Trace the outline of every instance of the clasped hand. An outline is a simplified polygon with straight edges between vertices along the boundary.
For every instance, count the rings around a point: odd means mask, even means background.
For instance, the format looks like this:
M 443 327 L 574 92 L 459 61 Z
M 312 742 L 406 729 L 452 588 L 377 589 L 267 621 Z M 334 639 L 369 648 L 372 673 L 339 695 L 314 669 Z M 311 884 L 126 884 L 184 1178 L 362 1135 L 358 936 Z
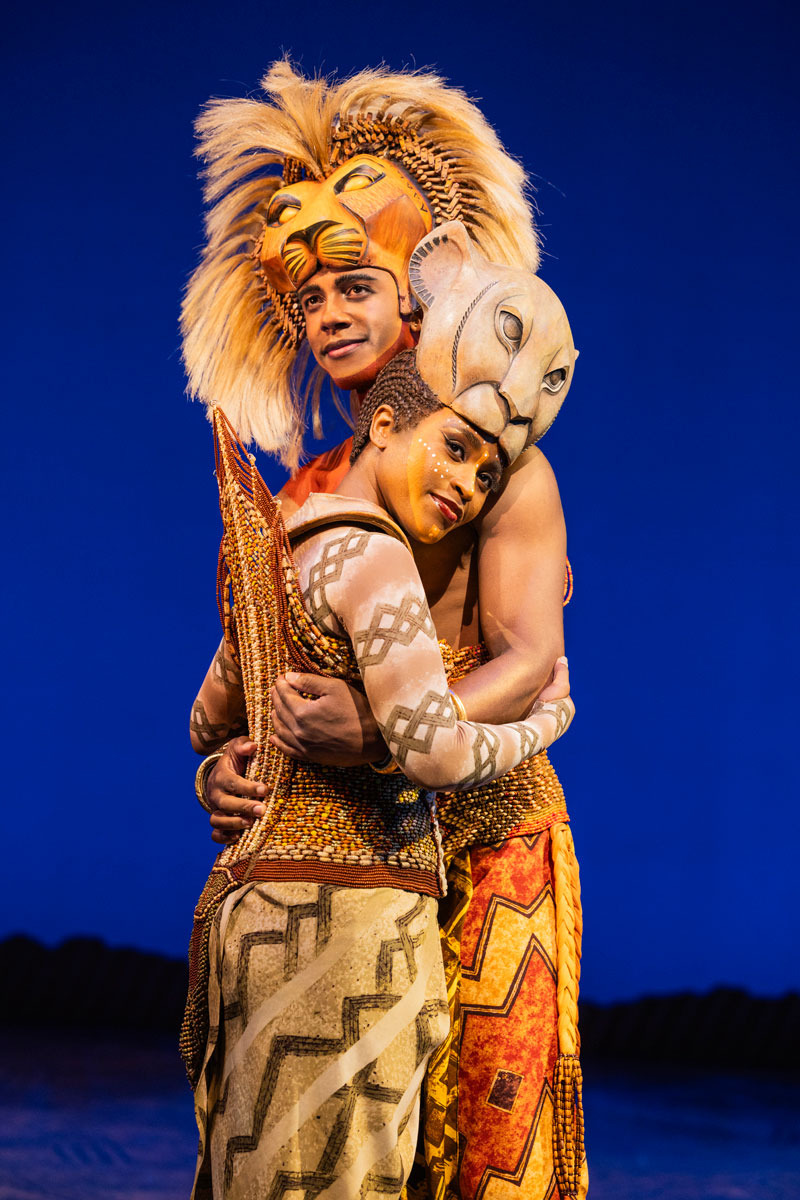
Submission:
M 326 765 L 348 767 L 382 759 L 387 751 L 364 694 L 342 680 L 297 673 L 288 673 L 277 680 L 272 690 L 273 726 L 272 744 L 289 756 Z M 206 796 L 213 811 L 210 819 L 213 841 L 227 845 L 265 812 L 265 785 L 244 778 L 248 760 L 257 745 L 244 735 L 230 741 L 222 757 L 206 778 Z M 536 703 L 566 699 L 570 692 L 567 659 L 562 657 L 555 665 L 552 679 L 541 692 Z
M 364 694 L 342 680 L 298 673 L 288 673 L 276 681 L 271 693 L 273 726 L 272 744 L 289 756 L 328 765 L 343 767 L 359 765 L 385 757 L 386 748 Z M 264 812 L 265 786 L 244 778 L 248 759 L 257 747 L 248 737 L 239 737 L 232 740 L 206 780 L 206 795 L 213 812 L 210 820 L 213 841 L 228 844 Z

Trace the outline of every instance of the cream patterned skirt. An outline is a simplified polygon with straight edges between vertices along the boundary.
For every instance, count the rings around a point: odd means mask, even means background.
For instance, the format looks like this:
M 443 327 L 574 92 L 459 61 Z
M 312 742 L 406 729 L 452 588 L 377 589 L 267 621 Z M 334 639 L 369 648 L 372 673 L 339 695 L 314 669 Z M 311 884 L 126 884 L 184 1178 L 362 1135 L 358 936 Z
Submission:
M 201 1143 L 192 1200 L 279 1200 L 288 1193 L 313 1194 L 317 1200 L 390 1200 L 400 1194 L 412 1164 L 417 1137 L 420 1087 L 430 1053 L 445 1039 L 449 1022 L 435 899 L 394 889 L 356 889 L 308 883 L 248 883 L 226 898 L 211 933 L 209 995 L 210 1032 L 203 1070 L 194 1098 Z

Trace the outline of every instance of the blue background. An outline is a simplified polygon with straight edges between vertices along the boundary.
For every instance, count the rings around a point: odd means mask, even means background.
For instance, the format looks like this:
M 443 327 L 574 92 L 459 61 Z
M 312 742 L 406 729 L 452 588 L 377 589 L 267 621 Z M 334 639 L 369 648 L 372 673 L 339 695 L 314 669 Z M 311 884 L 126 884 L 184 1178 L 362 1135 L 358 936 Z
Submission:
M 566 789 L 582 866 L 586 923 L 583 994 L 601 1000 L 729 982 L 769 995 L 799 985 L 794 704 L 797 676 L 795 518 L 796 395 L 797 19 L 790 4 L 529 4 L 403 10 L 391 4 L 187 4 L 18 4 L 7 26 L 2 79 L 7 130 L 1 241 L 10 266 L 3 298 L 3 489 L 8 491 L 5 686 L 5 896 L 0 934 L 23 930 L 51 943 L 76 932 L 181 955 L 212 848 L 193 794 L 187 710 L 219 638 L 214 586 L 219 526 L 210 432 L 201 410 L 185 398 L 177 331 L 179 295 L 201 241 L 201 205 L 192 152 L 192 120 L 208 95 L 243 95 L 284 49 L 305 68 L 346 71 L 368 64 L 433 66 L 478 99 L 508 146 L 534 173 L 547 252 L 541 274 L 565 300 L 582 358 L 566 407 L 544 444 L 560 480 L 577 584 L 566 627 L 578 718 L 554 757 Z

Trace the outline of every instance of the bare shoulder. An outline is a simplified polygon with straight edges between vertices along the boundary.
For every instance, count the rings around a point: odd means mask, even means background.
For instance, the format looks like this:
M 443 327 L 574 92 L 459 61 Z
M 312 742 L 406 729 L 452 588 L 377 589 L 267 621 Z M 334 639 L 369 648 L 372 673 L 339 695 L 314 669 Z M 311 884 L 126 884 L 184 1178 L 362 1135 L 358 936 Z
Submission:
M 506 473 L 497 500 L 507 497 L 515 497 L 524 491 L 526 495 L 530 494 L 531 489 L 535 489 L 537 496 L 558 496 L 558 486 L 553 468 L 544 454 L 538 447 L 532 446 L 521 455 Z
M 482 538 L 508 521 L 522 522 L 529 527 L 563 527 L 563 512 L 556 476 L 549 461 L 539 448 L 534 445 L 524 452 L 506 473 L 499 491 L 487 504 L 480 519 L 481 534 Z

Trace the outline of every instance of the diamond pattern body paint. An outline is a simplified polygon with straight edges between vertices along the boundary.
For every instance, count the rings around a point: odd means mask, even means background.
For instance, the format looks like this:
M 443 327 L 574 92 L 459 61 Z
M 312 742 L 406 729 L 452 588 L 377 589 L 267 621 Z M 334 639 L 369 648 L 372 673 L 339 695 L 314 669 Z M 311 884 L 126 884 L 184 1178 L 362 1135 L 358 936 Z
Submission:
M 570 700 L 537 705 L 526 720 L 508 725 L 489 725 L 456 719 L 430 613 L 414 560 L 406 547 L 386 533 L 343 527 L 312 534 L 296 550 L 299 584 L 309 613 L 318 623 L 344 630 L 352 642 L 370 705 L 388 746 L 408 778 L 429 789 L 466 790 L 489 783 L 550 744 L 567 729 L 574 710 Z

